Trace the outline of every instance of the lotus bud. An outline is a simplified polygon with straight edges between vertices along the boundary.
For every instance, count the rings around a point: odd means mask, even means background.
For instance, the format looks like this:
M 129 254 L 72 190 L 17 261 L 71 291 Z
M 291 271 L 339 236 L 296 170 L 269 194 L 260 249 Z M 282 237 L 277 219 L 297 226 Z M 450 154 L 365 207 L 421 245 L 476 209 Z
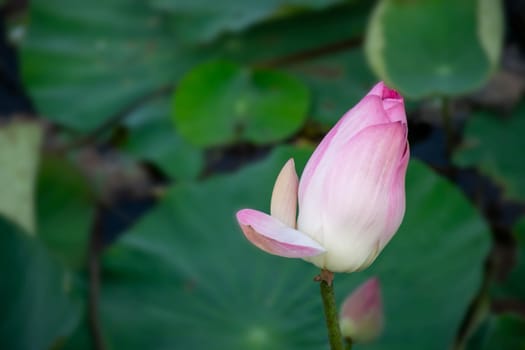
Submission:
M 350 272 L 363 269 L 372 263 L 400 226 L 405 210 L 405 175 L 409 159 L 409 148 L 407 140 L 407 125 L 403 99 L 396 91 L 388 88 L 381 82 L 376 85 L 358 104 L 347 112 L 323 139 L 310 158 L 299 181 L 296 173 L 293 159 L 287 162 L 278 177 L 273 190 L 270 215 L 251 209 L 240 210 L 237 214 L 237 220 L 247 239 L 261 249 L 269 253 L 286 257 L 303 258 L 321 268 L 334 272 Z M 300 212 L 297 217 L 297 204 Z
M 351 294 L 347 297 L 342 306 L 340 314 L 340 326 L 343 337 L 349 337 L 354 342 L 364 343 L 369 342 L 377 338 L 383 330 L 384 322 L 383 308 L 382 304 L 380 287 L 378 279 L 374 277 L 368 280 L 360 286 Z

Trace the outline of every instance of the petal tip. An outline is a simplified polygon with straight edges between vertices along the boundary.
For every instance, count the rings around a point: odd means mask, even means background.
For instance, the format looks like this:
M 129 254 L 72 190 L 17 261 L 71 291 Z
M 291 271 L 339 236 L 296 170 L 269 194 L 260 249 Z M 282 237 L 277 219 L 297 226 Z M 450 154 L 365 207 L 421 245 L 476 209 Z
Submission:
M 236 212 L 236 218 L 240 225 L 246 225 L 246 222 L 247 216 L 252 209 L 242 209 Z
M 379 96 L 382 100 L 388 99 L 403 100 L 402 96 L 400 95 L 398 91 L 389 87 L 382 81 L 380 81 L 372 88 L 368 94 L 369 95 L 374 95 Z
M 288 226 L 295 228 L 296 226 L 296 222 L 298 187 L 299 180 L 295 168 L 295 163 L 293 158 L 290 158 L 285 164 L 276 179 L 272 193 L 270 213 L 274 217 L 278 219 Z

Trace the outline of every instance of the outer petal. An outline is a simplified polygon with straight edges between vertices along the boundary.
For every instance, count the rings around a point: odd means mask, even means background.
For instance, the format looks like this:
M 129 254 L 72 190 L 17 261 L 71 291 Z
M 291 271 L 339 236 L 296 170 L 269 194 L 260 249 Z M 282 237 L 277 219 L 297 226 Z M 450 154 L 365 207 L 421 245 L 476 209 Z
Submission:
M 347 297 L 344 302 L 341 311 L 341 329 L 343 336 L 348 337 L 357 342 L 368 342 L 376 338 L 382 331 L 384 324 L 384 318 L 380 287 L 378 279 L 375 277 L 368 280 L 357 288 L 354 292 Z
M 325 251 L 323 247 L 306 235 L 294 229 L 287 226 L 280 221 L 264 213 L 250 209 L 244 209 L 237 212 L 237 220 L 246 238 L 253 244 L 264 251 L 268 253 L 285 257 L 296 258 L 310 257 L 321 254 Z
M 293 159 L 289 159 L 282 169 L 278 176 L 274 186 L 271 201 L 271 216 L 275 217 L 288 226 L 294 228 L 296 227 L 297 197 L 298 183 L 298 177 L 296 173 L 294 161 Z
M 387 115 L 391 122 L 397 122 L 399 121 L 405 124 L 407 123 L 407 119 L 404 104 L 401 100 L 401 102 L 395 101 L 384 101 L 385 103 L 386 110 Z
M 310 158 L 302 174 L 299 186 L 299 198 L 301 198 L 312 177 L 325 157 L 327 153 L 332 153 L 345 144 L 358 133 L 369 126 L 388 123 L 390 121 L 387 114 L 384 109 L 381 97 L 373 95 L 367 95 L 355 107 L 348 111 L 334 127 L 330 131 L 321 142 Z
M 373 126 L 364 130 L 329 157 L 325 157 L 310 181 L 310 185 L 299 199 L 299 208 L 298 229 L 306 233 L 324 246 L 328 253 L 318 257 L 307 259 L 317 265 L 335 272 L 354 271 L 368 266 L 374 259 L 399 226 L 404 214 L 404 189 L 394 188 L 394 183 L 404 184 L 404 169 L 400 170 L 400 164 L 403 158 L 407 157 L 406 144 L 406 125 L 400 122 Z

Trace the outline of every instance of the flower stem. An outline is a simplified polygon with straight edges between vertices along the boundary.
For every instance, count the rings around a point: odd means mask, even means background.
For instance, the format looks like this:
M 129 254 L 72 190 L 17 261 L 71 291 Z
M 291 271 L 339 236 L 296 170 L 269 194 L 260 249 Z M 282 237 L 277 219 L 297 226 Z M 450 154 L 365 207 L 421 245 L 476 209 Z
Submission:
M 324 311 L 330 346 L 331 350 L 344 350 L 340 327 L 339 324 L 338 314 L 335 300 L 332 281 L 333 279 L 333 273 L 326 270 L 322 270 L 321 274 L 315 279 L 320 282 L 320 288 L 324 309 Z
M 345 343 L 346 345 L 345 350 L 351 350 L 353 345 L 353 340 L 349 337 L 345 337 Z

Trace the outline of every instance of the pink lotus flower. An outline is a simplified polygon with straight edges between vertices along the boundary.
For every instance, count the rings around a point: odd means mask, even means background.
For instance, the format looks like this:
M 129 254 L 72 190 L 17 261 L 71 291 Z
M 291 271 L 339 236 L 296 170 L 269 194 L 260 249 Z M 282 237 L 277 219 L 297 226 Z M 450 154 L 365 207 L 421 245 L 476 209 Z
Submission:
M 374 277 L 368 280 L 360 286 L 351 294 L 347 297 L 343 304 L 340 315 L 340 326 L 343 337 L 349 337 L 353 341 L 363 343 L 372 341 L 379 336 L 383 329 L 384 323 L 384 318 L 380 287 L 378 279 Z
M 357 105 L 346 113 L 324 138 L 309 160 L 299 182 L 292 158 L 285 164 L 275 183 L 271 201 L 271 216 L 252 209 L 242 209 L 237 214 L 237 219 L 243 232 L 249 241 L 266 252 L 285 257 L 303 258 L 321 268 L 336 272 L 351 272 L 365 268 L 370 265 L 399 228 L 405 211 L 405 175 L 409 157 L 406 116 L 402 97 L 395 91 L 387 87 L 381 82 L 376 85 Z M 299 205 L 299 214 L 296 218 L 297 200 Z

